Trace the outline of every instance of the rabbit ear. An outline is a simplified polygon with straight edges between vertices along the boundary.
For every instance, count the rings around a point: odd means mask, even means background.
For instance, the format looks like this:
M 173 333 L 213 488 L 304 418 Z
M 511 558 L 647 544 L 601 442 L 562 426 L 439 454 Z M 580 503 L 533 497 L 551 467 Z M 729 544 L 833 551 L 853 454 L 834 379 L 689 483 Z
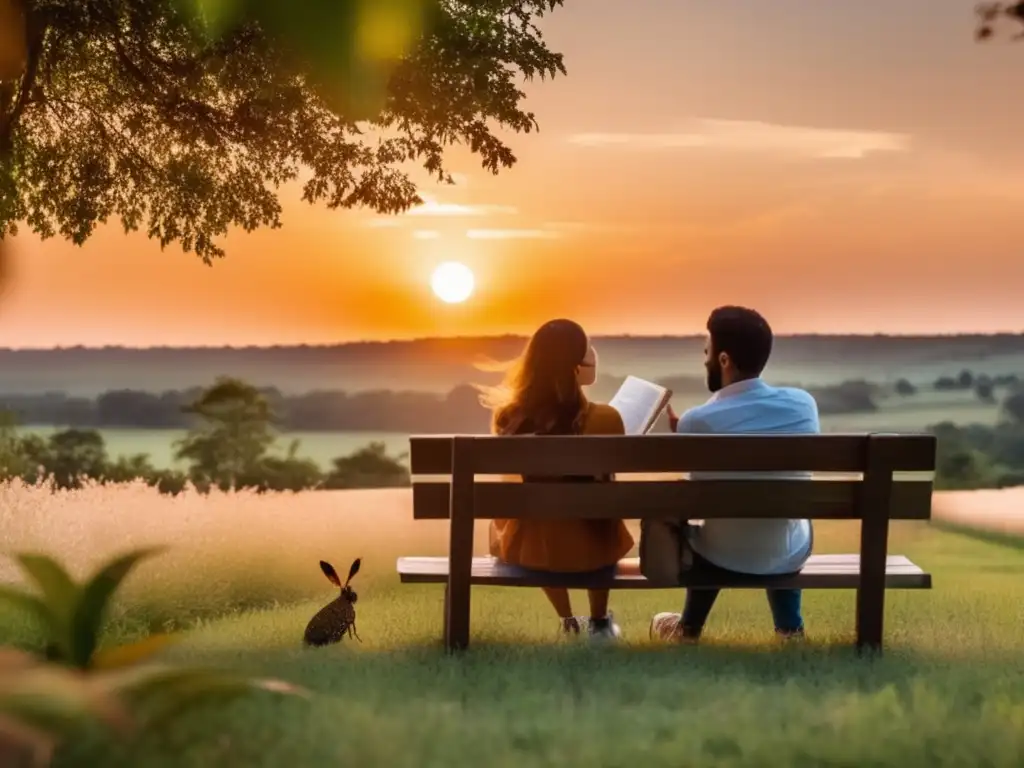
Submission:
M 346 582 L 346 587 L 351 580 L 358 572 L 360 568 L 361 564 L 361 559 L 357 558 L 352 564 Z
M 336 586 L 341 587 L 340 580 L 333 566 L 325 561 L 320 560 L 320 568 L 328 579 Z

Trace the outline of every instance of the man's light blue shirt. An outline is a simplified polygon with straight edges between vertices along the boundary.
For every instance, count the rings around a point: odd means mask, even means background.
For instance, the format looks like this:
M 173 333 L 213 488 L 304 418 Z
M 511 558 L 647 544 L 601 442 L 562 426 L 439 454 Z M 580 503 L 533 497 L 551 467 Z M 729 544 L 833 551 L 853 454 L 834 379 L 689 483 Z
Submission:
M 676 432 L 682 434 L 803 434 L 820 432 L 818 408 L 813 396 L 802 389 L 770 386 L 757 378 L 734 383 L 718 391 L 704 404 L 688 410 L 680 417 Z M 715 565 L 737 572 L 761 575 L 797 572 L 811 555 L 813 532 L 810 520 L 710 519 L 692 531 L 691 544 L 696 552 Z M 809 473 L 705 473 L 691 473 L 691 479 L 768 477 L 773 478 L 809 477 Z

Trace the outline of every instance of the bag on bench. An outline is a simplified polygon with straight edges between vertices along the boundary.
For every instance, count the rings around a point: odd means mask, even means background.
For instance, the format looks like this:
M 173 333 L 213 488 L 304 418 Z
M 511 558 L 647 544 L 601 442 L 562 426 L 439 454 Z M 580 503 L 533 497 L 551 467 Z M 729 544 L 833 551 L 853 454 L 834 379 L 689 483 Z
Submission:
M 682 575 L 693 566 L 693 551 L 690 544 L 689 533 L 692 526 L 688 521 L 665 519 L 642 519 L 639 549 L 640 569 L 643 576 L 653 585 L 675 585 L 680 583 Z

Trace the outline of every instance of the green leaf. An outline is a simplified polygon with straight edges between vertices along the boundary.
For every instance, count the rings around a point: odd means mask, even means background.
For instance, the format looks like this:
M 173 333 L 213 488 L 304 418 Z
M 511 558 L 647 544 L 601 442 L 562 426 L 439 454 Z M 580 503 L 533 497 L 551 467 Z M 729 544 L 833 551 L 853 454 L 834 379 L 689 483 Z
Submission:
M 39 623 L 50 639 L 54 639 L 59 632 L 59 623 L 45 602 L 38 597 L 18 589 L 0 585 L 0 603 L 6 603 L 16 611 L 29 614 Z
M 53 607 L 61 605 L 72 606 L 76 599 L 78 587 L 64 568 L 52 558 L 41 554 L 21 553 L 14 556 L 24 574 L 38 585 L 46 601 Z
M 99 641 L 99 636 L 111 598 L 123 581 L 141 560 L 164 551 L 166 547 L 149 547 L 127 553 L 113 560 L 101 568 L 83 587 L 72 618 L 71 627 L 71 661 L 77 667 L 84 669 L 89 667 Z
M 57 625 L 56 635 L 50 639 L 60 648 L 66 651 L 70 644 L 70 620 L 79 598 L 79 589 L 66 570 L 54 559 L 42 554 L 22 553 L 14 556 L 23 572 L 38 585 L 44 600 Z
M 19 660 L 15 659 L 14 664 L 8 664 L 0 683 L 0 717 L 7 716 L 22 724 L 44 729 L 55 734 L 86 720 L 98 719 L 116 727 L 125 727 L 130 723 L 127 713 L 114 690 L 102 676 L 82 674 L 58 665 L 46 663 L 16 666 Z
M 122 677 L 118 687 L 138 705 L 142 705 L 146 709 L 145 724 L 150 727 L 167 722 L 193 706 L 232 699 L 260 690 L 281 694 L 308 697 L 308 691 L 280 680 L 253 679 L 231 672 L 201 668 L 149 666 L 130 670 Z

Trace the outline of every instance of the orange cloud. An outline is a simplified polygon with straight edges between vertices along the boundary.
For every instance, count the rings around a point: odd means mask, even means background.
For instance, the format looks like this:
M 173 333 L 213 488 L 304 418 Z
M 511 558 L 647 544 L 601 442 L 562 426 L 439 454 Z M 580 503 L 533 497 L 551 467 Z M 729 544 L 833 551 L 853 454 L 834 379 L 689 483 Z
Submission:
M 480 240 L 538 239 L 554 239 L 560 237 L 560 233 L 550 229 L 471 229 L 466 231 L 466 238 Z
M 485 204 L 470 204 L 440 201 L 436 198 L 421 193 L 424 203 L 410 209 L 405 213 L 394 216 L 369 218 L 365 221 L 365 225 L 371 228 L 395 228 L 403 226 L 406 220 L 410 218 L 464 218 L 500 215 L 518 215 L 518 209 L 512 206 Z
M 702 149 L 733 151 L 774 152 L 826 159 L 860 159 L 874 152 L 904 152 L 910 149 L 910 137 L 904 134 L 872 131 L 839 130 L 785 125 L 756 121 L 700 119 L 692 121 L 684 129 L 666 133 L 583 133 L 570 136 L 569 142 L 583 147 L 596 148 L 618 147 L 643 150 Z

